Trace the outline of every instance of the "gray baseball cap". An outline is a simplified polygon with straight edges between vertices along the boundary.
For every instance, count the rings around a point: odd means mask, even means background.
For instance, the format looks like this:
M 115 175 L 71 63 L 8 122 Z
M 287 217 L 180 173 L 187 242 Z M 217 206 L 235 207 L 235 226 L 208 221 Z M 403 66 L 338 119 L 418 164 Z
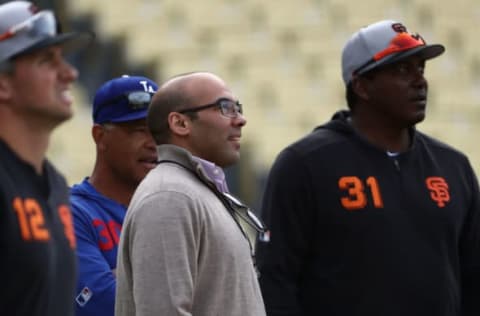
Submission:
M 342 53 L 342 74 L 344 82 L 346 86 L 350 83 L 354 75 L 360 75 L 380 66 L 393 63 L 414 55 L 420 56 L 426 60 L 439 56 L 445 51 L 445 47 L 440 44 L 427 45 L 423 38 L 417 34 L 412 34 L 408 32 L 406 27 L 402 23 L 390 20 L 383 20 L 365 27 L 356 32 L 352 36 L 347 42 Z
M 68 49 L 73 49 L 88 45 L 93 40 L 94 34 L 89 32 L 69 33 L 57 34 L 57 23 L 53 12 L 49 10 L 44 10 L 40 11 L 33 3 L 26 1 L 11 1 L 0 6 L 0 64 L 16 56 L 32 52 L 45 47 L 55 45 L 64 45 Z

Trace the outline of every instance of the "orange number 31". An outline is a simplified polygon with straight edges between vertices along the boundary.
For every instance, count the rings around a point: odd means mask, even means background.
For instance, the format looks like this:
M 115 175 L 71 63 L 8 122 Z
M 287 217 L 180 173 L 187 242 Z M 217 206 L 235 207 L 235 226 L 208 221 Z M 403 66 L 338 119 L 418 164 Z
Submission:
M 340 190 L 347 190 L 348 196 L 341 198 L 341 202 L 342 206 L 348 210 L 356 210 L 364 208 L 367 204 L 368 200 L 368 197 L 366 193 L 365 187 L 361 179 L 357 177 L 351 176 L 340 178 L 338 183 Z M 365 182 L 367 186 L 370 190 L 374 207 L 379 208 L 383 208 L 383 203 L 378 182 L 375 177 L 368 177 Z

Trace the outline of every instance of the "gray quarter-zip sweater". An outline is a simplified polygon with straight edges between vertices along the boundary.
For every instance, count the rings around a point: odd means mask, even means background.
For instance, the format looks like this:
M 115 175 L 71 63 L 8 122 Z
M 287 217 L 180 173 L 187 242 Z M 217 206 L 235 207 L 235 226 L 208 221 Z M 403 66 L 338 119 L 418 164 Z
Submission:
M 133 197 L 124 222 L 119 251 L 117 270 L 116 316 L 186 315 L 203 316 L 265 316 L 263 300 L 260 292 L 248 242 L 231 215 L 212 190 L 213 184 L 199 163 L 193 159 L 189 152 L 179 147 L 171 145 L 160 145 L 158 149 L 160 163 L 141 183 Z

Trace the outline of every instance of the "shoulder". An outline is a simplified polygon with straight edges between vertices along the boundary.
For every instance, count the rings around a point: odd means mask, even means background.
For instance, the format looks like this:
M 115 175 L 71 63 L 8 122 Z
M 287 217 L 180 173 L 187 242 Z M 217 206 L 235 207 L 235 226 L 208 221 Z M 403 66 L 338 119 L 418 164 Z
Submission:
M 74 185 L 70 190 L 70 202 L 73 215 L 76 223 L 83 222 L 87 225 L 91 225 L 93 220 L 99 218 L 103 218 L 109 214 L 114 214 L 117 212 L 125 212 L 125 207 L 99 194 L 94 188 L 89 185 L 86 179 L 82 182 Z
M 338 132 L 338 131 L 322 127 L 318 127 L 309 134 L 305 136 L 291 145 L 290 144 L 289 148 L 298 152 L 307 155 L 313 152 L 319 151 L 331 148 L 333 146 L 337 146 L 348 141 L 348 137 L 343 133 Z
M 70 197 L 70 201 L 72 212 L 75 217 L 85 217 L 92 218 L 98 216 L 100 212 L 101 211 L 97 211 L 100 209 L 97 202 L 89 199 L 87 199 L 81 196 L 75 196 L 71 195 Z
M 152 191 L 150 188 L 139 186 L 133 197 L 127 212 L 124 224 L 124 230 L 128 231 L 137 228 L 144 227 L 163 227 L 171 225 L 175 225 L 179 227 L 201 227 L 207 218 L 220 211 L 224 211 L 224 207 L 215 195 L 204 186 L 200 184 L 190 185 L 185 183 L 181 188 L 175 184 L 165 186 L 164 188 Z
M 328 156 L 335 156 L 339 155 L 348 147 L 347 143 L 351 143 L 351 138 L 344 133 L 341 133 L 337 131 L 321 127 L 319 127 L 307 135 L 291 144 L 282 150 L 278 155 L 275 161 L 275 165 L 288 163 L 293 160 L 298 165 L 299 165 L 327 157 Z
M 424 164 L 435 166 L 441 166 L 445 172 L 449 174 L 452 178 L 463 179 L 471 183 L 476 183 L 476 174 L 467 155 L 459 150 L 439 140 L 420 132 L 417 132 L 414 145 L 414 153 L 420 157 L 421 157 Z
M 424 133 L 416 130 L 415 142 L 415 146 L 421 146 L 426 150 L 430 150 L 436 153 L 449 158 L 453 158 L 457 160 L 461 160 L 467 162 L 468 158 L 466 154 L 451 145 L 448 144 Z
M 50 183 L 53 183 L 53 185 L 57 185 L 68 190 L 68 188 L 67 183 L 65 178 L 50 161 L 46 160 L 45 165 L 45 169 L 48 175 Z
M 159 163 L 156 168 L 150 171 L 149 173 L 140 184 L 137 190 L 145 194 L 150 194 L 164 192 L 169 192 L 188 193 L 192 190 L 196 191 L 198 189 L 204 186 L 193 171 L 176 163 L 165 162 L 163 163 Z
M 89 198 L 89 189 L 85 181 L 81 182 L 81 183 L 73 185 L 70 189 L 70 202 L 74 211 L 82 210 L 88 210 L 94 203 L 94 201 Z
M 142 208 L 148 208 L 149 203 L 153 207 L 158 206 L 160 202 L 166 208 L 170 207 L 174 209 L 177 207 L 190 207 L 199 206 L 199 204 L 206 203 L 212 200 L 217 200 L 215 195 L 193 172 L 175 164 L 166 163 L 162 163 L 149 173 L 140 184 L 135 192 L 129 209 Z

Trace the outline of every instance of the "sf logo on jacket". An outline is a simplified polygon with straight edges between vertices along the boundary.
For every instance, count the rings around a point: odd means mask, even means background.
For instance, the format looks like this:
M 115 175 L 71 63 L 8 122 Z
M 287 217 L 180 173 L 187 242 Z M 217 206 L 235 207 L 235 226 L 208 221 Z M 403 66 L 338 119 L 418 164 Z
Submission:
M 370 176 L 365 179 L 355 176 L 342 176 L 338 182 L 338 187 L 342 193 L 340 200 L 341 205 L 348 211 L 354 211 L 364 209 L 369 202 L 375 208 L 383 208 L 384 204 L 381 189 L 378 181 L 376 177 Z M 441 177 L 432 176 L 425 179 L 425 186 L 430 193 L 429 197 L 439 208 L 443 208 L 450 200 L 449 186 L 445 179 Z

